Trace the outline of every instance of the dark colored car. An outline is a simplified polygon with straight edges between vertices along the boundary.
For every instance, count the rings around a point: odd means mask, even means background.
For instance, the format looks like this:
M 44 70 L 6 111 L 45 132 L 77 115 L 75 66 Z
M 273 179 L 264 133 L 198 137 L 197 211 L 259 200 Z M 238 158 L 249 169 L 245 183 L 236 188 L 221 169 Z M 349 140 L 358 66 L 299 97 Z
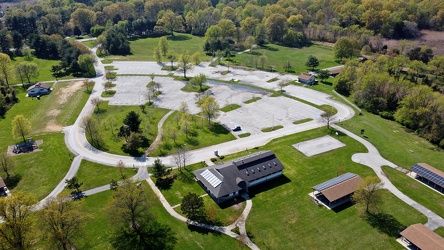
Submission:
M 241 131 L 242 130 L 241 126 L 237 125 L 233 127 L 232 130 L 233 131 Z

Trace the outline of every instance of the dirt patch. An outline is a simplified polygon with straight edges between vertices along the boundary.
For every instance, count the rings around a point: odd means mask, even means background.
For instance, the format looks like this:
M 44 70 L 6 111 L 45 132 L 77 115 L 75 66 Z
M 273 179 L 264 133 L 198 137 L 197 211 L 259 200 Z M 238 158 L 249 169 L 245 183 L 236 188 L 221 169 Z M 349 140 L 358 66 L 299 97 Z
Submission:
M 62 131 L 63 127 L 58 123 L 56 119 L 57 117 L 61 112 L 59 108 L 69 100 L 74 94 L 75 93 L 81 89 L 83 84 L 83 81 L 79 81 L 72 83 L 61 88 L 55 93 L 56 97 L 56 103 L 55 107 L 59 107 L 47 111 L 46 114 L 48 122 L 46 124 L 44 128 L 41 132 L 57 132 Z

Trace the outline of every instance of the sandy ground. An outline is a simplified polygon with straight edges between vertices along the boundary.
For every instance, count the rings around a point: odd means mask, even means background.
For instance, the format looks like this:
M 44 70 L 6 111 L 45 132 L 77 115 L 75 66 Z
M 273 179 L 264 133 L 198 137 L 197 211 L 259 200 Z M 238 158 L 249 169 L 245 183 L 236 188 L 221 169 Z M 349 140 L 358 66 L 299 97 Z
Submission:
M 415 46 L 422 46 L 426 45 L 431 48 L 432 48 L 435 55 L 444 55 L 444 32 L 425 30 L 420 31 L 421 35 L 421 36 L 415 39 L 411 40 Z M 390 49 L 396 48 L 399 41 L 400 40 L 388 39 L 384 39 L 384 44 L 386 44 L 389 48 Z
M 57 116 L 61 113 L 60 107 L 64 104 L 72 97 L 74 93 L 81 89 L 82 87 L 83 82 L 82 81 L 78 81 L 59 89 L 56 93 L 51 93 L 56 95 L 57 96 L 56 103 L 58 105 L 52 105 L 53 107 L 57 107 L 46 112 L 47 120 L 47 122 L 44 128 L 41 132 L 55 132 L 62 131 L 63 127 L 56 121 Z
M 347 146 L 341 142 L 330 136 L 323 136 L 325 137 L 321 137 L 314 139 L 298 143 L 293 145 L 297 150 L 301 152 L 308 157 L 326 152 L 342 147 Z

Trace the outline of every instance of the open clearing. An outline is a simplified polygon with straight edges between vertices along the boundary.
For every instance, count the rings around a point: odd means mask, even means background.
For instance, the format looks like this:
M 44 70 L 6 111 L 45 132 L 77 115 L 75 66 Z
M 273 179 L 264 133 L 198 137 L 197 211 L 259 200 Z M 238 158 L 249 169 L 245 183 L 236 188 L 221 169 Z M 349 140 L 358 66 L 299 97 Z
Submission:
M 345 144 L 337 140 L 332 137 L 327 135 L 328 136 L 325 136 L 310 140 L 302 142 L 295 144 L 293 144 L 293 147 L 308 157 L 326 152 L 331 151 L 338 148 L 346 146 Z

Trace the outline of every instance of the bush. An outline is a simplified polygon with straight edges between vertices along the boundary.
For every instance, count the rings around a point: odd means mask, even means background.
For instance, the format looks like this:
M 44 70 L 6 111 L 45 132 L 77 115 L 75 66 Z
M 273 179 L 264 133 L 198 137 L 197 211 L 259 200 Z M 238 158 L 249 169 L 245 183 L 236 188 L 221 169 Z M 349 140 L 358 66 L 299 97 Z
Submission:
M 221 160 L 225 158 L 226 157 L 222 155 L 218 157 L 221 159 Z
M 217 161 L 217 158 L 212 158 L 210 159 L 213 163 Z
M 392 112 L 386 111 L 381 111 L 383 112 L 379 112 L 379 114 L 382 118 L 390 120 L 394 120 L 394 114 Z

